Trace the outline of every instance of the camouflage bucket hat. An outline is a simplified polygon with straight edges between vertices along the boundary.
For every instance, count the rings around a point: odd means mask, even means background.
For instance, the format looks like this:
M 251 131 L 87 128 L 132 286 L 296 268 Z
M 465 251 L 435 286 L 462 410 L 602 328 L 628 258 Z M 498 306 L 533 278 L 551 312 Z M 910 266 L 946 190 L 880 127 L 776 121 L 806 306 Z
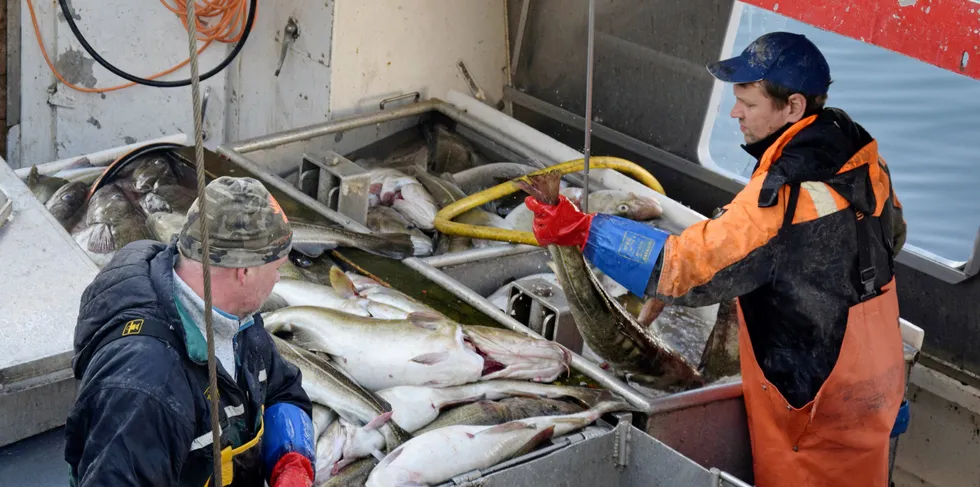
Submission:
M 209 183 L 205 189 L 207 201 L 211 264 L 218 267 L 242 268 L 260 266 L 277 260 L 287 255 L 291 247 L 292 232 L 285 214 L 275 199 L 259 181 L 248 177 L 239 178 L 222 176 Z M 201 240 L 199 200 L 195 199 L 189 210 L 177 243 L 178 248 L 183 256 L 199 262 L 203 262 L 203 248 Z

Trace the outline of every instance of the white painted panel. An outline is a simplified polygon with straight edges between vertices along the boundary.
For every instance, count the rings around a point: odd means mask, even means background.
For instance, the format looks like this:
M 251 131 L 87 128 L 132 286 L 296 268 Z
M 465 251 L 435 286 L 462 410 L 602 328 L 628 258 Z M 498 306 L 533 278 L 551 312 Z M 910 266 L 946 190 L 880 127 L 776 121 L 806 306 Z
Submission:
M 47 103 L 47 91 L 55 79 L 43 59 L 33 31 L 29 10 L 25 4 L 21 10 L 21 28 L 20 32 L 21 54 L 21 120 L 19 126 L 11 129 L 11 134 L 20 134 L 20 141 L 8 141 L 8 164 L 14 168 L 47 162 L 58 159 L 52 141 L 54 136 L 53 110 Z M 40 32 L 46 41 L 54 42 L 56 25 L 54 19 L 55 3 L 47 1 L 34 1 L 35 10 L 39 18 Z
M 333 74 L 331 93 L 331 108 L 335 115 L 375 110 L 383 98 L 419 90 L 423 98 L 443 96 L 450 88 L 470 93 L 456 66 L 457 61 L 462 59 L 471 75 L 494 104 L 501 98 L 505 63 L 503 3 L 495 0 L 337 0 L 335 12 Z
M 241 56 L 229 69 L 230 91 L 226 108 L 228 115 L 227 140 L 232 141 L 250 138 L 325 121 L 329 118 L 330 64 L 334 5 L 332 1 L 300 2 L 292 0 L 263 0 L 253 32 Z M 283 31 L 289 18 L 296 19 L 300 35 L 291 45 L 279 76 L 274 76 L 282 48 Z
M 103 94 L 83 93 L 58 84 L 56 96 L 56 157 L 62 158 L 179 132 L 192 133 L 193 125 L 190 87 L 164 88 L 137 86 Z M 131 0 L 72 0 L 79 28 L 99 54 L 122 70 L 144 77 L 171 67 L 188 57 L 187 34 L 178 17 L 157 3 L 135 2 Z M 86 87 L 109 87 L 126 82 L 97 64 L 84 51 L 59 13 L 57 22 L 51 14 L 44 20 L 57 23 L 57 43 L 49 43 L 49 52 L 57 52 L 54 62 L 67 80 Z M 199 69 L 202 74 L 217 65 L 231 50 L 230 45 L 214 42 L 199 58 Z M 220 73 L 202 84 L 202 94 L 209 85 L 212 89 L 210 104 L 224 98 L 226 73 Z M 223 135 L 222 112 L 209 110 L 205 127 L 213 138 L 220 139 Z M 184 79 L 189 76 L 189 66 L 164 78 L 169 80 Z M 23 116 L 34 116 L 25 111 Z

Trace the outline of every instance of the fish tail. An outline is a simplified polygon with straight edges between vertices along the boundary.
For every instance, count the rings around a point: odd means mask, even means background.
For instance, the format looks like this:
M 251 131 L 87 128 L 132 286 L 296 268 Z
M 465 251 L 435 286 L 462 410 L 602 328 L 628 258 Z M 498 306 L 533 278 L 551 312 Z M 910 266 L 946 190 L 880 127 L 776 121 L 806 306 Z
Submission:
M 522 179 L 515 181 L 518 187 L 536 199 L 547 205 L 557 205 L 560 187 L 561 174 L 557 169 L 540 174 L 527 176 L 526 179 Z
M 411 236 L 407 234 L 397 233 L 382 233 L 373 235 L 377 238 L 367 239 L 358 245 L 362 250 L 385 257 L 396 259 L 403 259 L 415 255 L 415 247 Z
M 115 244 L 111 226 L 104 223 L 99 223 L 92 226 L 91 234 L 88 245 L 88 250 L 97 253 L 104 254 L 115 250 Z

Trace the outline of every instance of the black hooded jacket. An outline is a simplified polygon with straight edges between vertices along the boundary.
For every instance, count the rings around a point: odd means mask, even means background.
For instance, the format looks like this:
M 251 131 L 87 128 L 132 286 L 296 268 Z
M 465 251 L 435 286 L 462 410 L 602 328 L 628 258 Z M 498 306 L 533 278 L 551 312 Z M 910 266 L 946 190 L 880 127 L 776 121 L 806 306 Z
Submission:
M 764 174 L 755 174 L 744 190 L 715 219 L 700 222 L 667 241 L 659 274 L 652 279 L 647 291 L 669 303 L 687 306 L 703 306 L 739 298 L 758 363 L 767 377 L 794 407 L 801 407 L 813 399 L 838 359 L 850 308 L 860 302 L 865 290 L 860 274 L 860 247 L 874 268 L 873 288 L 878 291 L 894 277 L 894 257 L 904 244 L 905 223 L 883 158 L 868 162 L 866 158 L 877 156 L 876 143 L 869 133 L 840 109 L 823 109 L 813 122 L 791 138 Z M 789 129 L 788 125 L 765 139 L 742 147 L 758 160 Z M 856 210 L 867 216 L 868 232 L 862 238 Z M 880 215 L 874 216 L 880 199 L 884 200 Z M 870 172 L 873 163 L 878 177 L 874 182 Z
M 81 380 L 77 398 L 67 420 L 65 459 L 70 466 L 71 484 L 85 486 L 203 486 L 212 473 L 212 456 L 206 344 L 198 328 L 178 311 L 174 298 L 175 247 L 151 241 L 137 241 L 122 248 L 83 293 L 75 334 L 73 368 L 76 378 Z M 234 457 L 234 485 L 263 485 L 267 475 L 261 461 L 262 408 L 283 402 L 293 404 L 311 414 L 311 403 L 301 385 L 300 370 L 282 359 L 257 314 L 252 325 L 240 331 L 235 339 L 235 358 L 238 365 L 237 381 L 219 367 L 220 415 L 222 446 L 246 450 Z

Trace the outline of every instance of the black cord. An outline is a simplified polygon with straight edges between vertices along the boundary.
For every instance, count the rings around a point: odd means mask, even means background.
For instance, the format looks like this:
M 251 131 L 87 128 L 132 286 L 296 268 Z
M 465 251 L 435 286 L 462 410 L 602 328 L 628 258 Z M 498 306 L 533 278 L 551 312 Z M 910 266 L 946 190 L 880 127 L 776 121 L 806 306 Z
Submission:
M 192 83 L 190 79 L 175 81 L 156 81 L 135 76 L 119 69 L 101 57 L 87 41 L 79 30 L 75 22 L 70 8 L 66 0 L 58 0 L 69 27 L 78 41 L 93 59 L 109 71 L 127 80 L 138 84 L 162 88 L 171 88 L 188 86 Z M 251 0 L 247 19 L 240 39 L 235 45 L 231 53 L 216 67 L 200 76 L 201 82 L 220 72 L 231 63 L 242 49 L 252 29 L 257 7 L 257 0 Z

